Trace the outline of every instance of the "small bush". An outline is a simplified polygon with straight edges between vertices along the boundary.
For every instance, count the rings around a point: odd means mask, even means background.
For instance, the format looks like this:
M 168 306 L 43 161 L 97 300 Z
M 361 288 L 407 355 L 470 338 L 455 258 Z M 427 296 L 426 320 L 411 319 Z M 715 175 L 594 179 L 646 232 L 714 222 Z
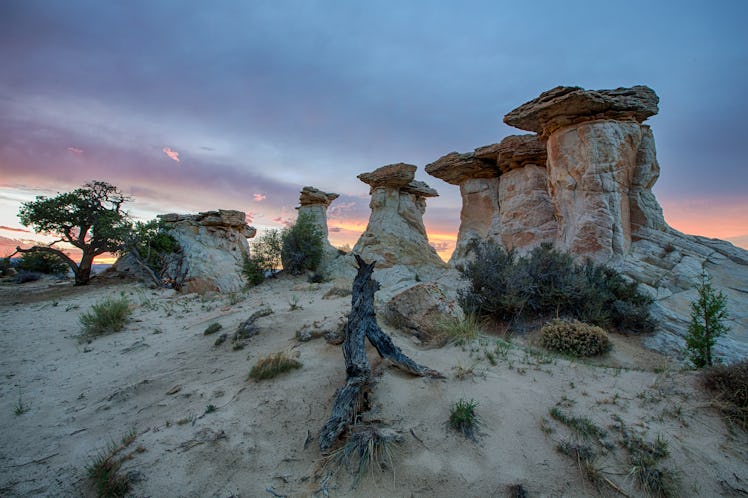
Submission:
M 273 276 L 279 269 L 281 265 L 282 239 L 282 232 L 276 229 L 272 229 L 267 231 L 252 242 L 249 256 L 245 256 L 243 266 L 243 273 L 249 285 L 252 286 L 258 285 L 263 282 L 268 275 Z
M 476 401 L 472 400 L 468 401 L 461 399 L 450 407 L 450 411 L 449 424 L 451 428 L 461 433 L 466 437 L 471 439 L 475 439 L 476 433 L 479 423 L 477 415 L 475 411 L 478 405 Z
M 284 352 L 280 352 L 261 358 L 250 371 L 249 377 L 258 381 L 273 378 L 283 373 L 302 367 L 302 363 L 295 359 L 291 358 Z
M 556 319 L 541 328 L 540 344 L 547 349 L 579 357 L 586 357 L 599 355 L 609 351 L 611 347 L 607 333 L 599 327 L 582 323 L 576 320 L 570 321 Z
M 121 457 L 117 456 L 134 441 L 138 434 L 133 431 L 123 437 L 121 444 L 117 445 L 113 443 L 102 453 L 97 456 L 87 468 L 87 473 L 95 488 L 96 494 L 100 498 L 119 497 L 125 497 L 130 488 L 130 483 L 128 477 L 119 473 L 122 462 L 131 456 L 126 455 Z
M 361 479 L 367 472 L 384 471 L 388 468 L 394 472 L 393 457 L 393 448 L 397 445 L 401 444 L 403 440 L 402 436 L 391 430 L 381 429 L 367 425 L 354 425 L 351 429 L 343 446 L 333 452 L 328 458 L 335 461 L 339 465 L 344 466 L 351 471 L 355 472 L 354 487 L 358 485 Z
M 459 319 L 451 317 L 444 318 L 437 323 L 437 327 L 439 334 L 436 339 L 437 343 L 443 344 L 452 343 L 459 345 L 467 344 L 479 337 L 481 328 L 481 324 L 475 314 L 467 313 L 463 319 Z
M 718 366 L 703 371 L 703 378 L 704 386 L 716 395 L 714 403 L 721 410 L 728 420 L 748 431 L 748 359 L 735 364 Z
M 206 335 L 210 335 L 215 333 L 222 329 L 222 325 L 221 324 L 216 322 L 211 324 L 204 330 L 203 334 Z
M 53 275 L 63 274 L 67 273 L 70 268 L 63 258 L 55 254 L 38 251 L 32 252 L 22 253 L 20 261 L 18 263 L 18 270 Z
M 83 333 L 92 336 L 96 336 L 121 331 L 129 320 L 132 311 L 129 302 L 124 298 L 120 299 L 107 299 L 92 306 L 91 310 L 85 313 L 80 317 L 80 321 L 83 327 Z
M 461 271 L 470 283 L 469 287 L 459 293 L 461 305 L 466 312 L 472 312 L 502 321 L 551 316 L 567 316 L 603 327 L 614 327 L 631 332 L 642 333 L 654 331 L 654 324 L 649 315 L 650 298 L 638 292 L 636 283 L 629 281 L 613 269 L 595 264 L 589 261 L 584 264 L 576 264 L 570 255 L 556 251 L 551 244 L 544 244 L 534 249 L 526 257 L 520 257 L 513 251 L 506 251 L 493 240 L 482 242 L 475 242 L 471 249 L 475 257 Z
M 20 284 L 36 281 L 40 280 L 44 274 L 38 272 L 21 270 L 23 271 L 19 271 L 16 277 L 16 282 Z
M 10 257 L 5 257 L 7 258 L 0 258 L 0 277 L 7 276 L 13 272 L 9 271 L 11 270 L 12 266 Z
M 300 213 L 294 225 L 284 230 L 282 236 L 282 246 L 281 257 L 284 270 L 293 275 L 300 275 L 306 271 L 315 271 L 320 264 L 323 253 L 323 243 L 324 235 L 314 221 L 313 217 L 307 213 Z

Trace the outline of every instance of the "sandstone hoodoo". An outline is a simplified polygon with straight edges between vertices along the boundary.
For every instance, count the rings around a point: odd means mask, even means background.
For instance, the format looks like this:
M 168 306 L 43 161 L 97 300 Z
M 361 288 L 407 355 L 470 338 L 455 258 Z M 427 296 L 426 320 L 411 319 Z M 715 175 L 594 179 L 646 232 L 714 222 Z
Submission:
M 338 256 L 338 250 L 331 245 L 328 238 L 327 210 L 332 201 L 338 198 L 339 194 L 325 192 L 314 187 L 306 186 L 301 190 L 299 201 L 300 206 L 296 208 L 300 214 L 308 214 L 323 235 L 324 255 L 319 267 L 325 267 L 330 261 Z
M 429 243 L 423 220 L 426 204 L 426 198 L 439 196 L 436 191 L 423 182 L 413 180 L 417 166 L 401 163 L 381 167 L 372 172 L 358 175 L 359 179 L 370 186 L 371 199 L 370 203 L 371 213 L 367 228 L 353 248 L 353 253 L 359 255 L 366 260 L 373 260 L 377 262 L 377 267 L 385 269 L 397 265 L 401 265 L 416 269 L 422 267 L 444 268 L 446 266 Z
M 471 241 L 485 239 L 498 216 L 498 197 L 499 171 L 497 167 L 495 157 L 487 157 L 484 150 L 484 155 L 479 157 L 474 153 L 461 154 L 453 152 L 424 167 L 427 173 L 448 183 L 459 186 L 462 198 L 461 221 L 455 249 L 450 262 L 456 264 L 463 260 L 467 255 Z
M 657 113 L 658 96 L 646 86 L 637 86 L 629 89 L 589 91 L 576 87 L 557 87 L 524 104 L 504 117 L 506 123 L 547 137 L 549 189 L 558 226 L 555 245 L 560 249 L 604 261 L 623 256 L 629 251 L 631 243 L 631 212 L 637 212 L 636 221 L 651 219 L 651 224 L 665 226 L 659 208 L 648 191 L 659 173 L 651 131 L 642 121 Z
M 241 271 L 244 256 L 250 254 L 247 239 L 255 236 L 256 230 L 247 224 L 245 213 L 234 210 L 219 210 L 198 213 L 194 215 L 186 214 L 167 214 L 159 216 L 169 234 L 175 238 L 181 249 L 169 266 L 167 274 L 180 283 L 184 292 L 204 292 L 208 291 L 227 292 L 237 292 L 245 285 Z

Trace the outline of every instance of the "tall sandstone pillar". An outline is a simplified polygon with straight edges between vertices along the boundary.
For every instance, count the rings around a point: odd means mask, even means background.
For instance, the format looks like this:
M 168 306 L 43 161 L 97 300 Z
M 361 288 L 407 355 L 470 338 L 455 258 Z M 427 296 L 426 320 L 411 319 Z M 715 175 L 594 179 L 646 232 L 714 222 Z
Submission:
M 296 209 L 298 210 L 300 215 L 304 214 L 310 217 L 323 235 L 323 247 L 324 251 L 323 260 L 320 265 L 322 267 L 326 266 L 329 262 L 338 256 L 338 250 L 331 245 L 328 237 L 327 210 L 332 201 L 338 198 L 340 194 L 324 192 L 314 187 L 306 186 L 300 192 L 299 205 Z
M 642 122 L 658 112 L 658 98 L 654 91 L 644 86 L 611 90 L 588 91 L 577 87 L 557 87 L 544 93 L 507 114 L 503 122 L 518 128 L 538 133 L 547 140 L 549 190 L 558 227 L 555 244 L 560 249 L 602 261 L 619 259 L 627 254 L 631 246 L 632 231 L 641 226 L 664 229 L 665 225 L 661 210 L 650 190 L 659 174 L 651 131 Z

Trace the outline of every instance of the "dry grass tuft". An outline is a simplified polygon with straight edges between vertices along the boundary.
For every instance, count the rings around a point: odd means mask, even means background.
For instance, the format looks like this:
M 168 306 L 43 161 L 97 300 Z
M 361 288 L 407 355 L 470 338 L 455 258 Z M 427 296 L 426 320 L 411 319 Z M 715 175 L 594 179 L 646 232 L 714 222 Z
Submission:
M 261 358 L 250 371 L 249 377 L 258 381 L 273 378 L 283 373 L 302 367 L 302 363 L 295 359 L 290 357 L 283 351 Z
M 748 359 L 732 365 L 714 367 L 704 371 L 702 375 L 704 386 L 716 395 L 713 404 L 721 410 L 727 420 L 743 429 L 748 431 Z
M 330 454 L 327 459 L 354 472 L 355 476 L 353 487 L 357 486 L 361 479 L 368 473 L 370 474 L 377 470 L 383 472 L 389 469 L 393 472 L 394 479 L 393 451 L 397 445 L 402 444 L 403 438 L 398 433 L 392 430 L 384 429 L 369 425 L 355 425 L 351 429 L 347 437 L 345 444 Z

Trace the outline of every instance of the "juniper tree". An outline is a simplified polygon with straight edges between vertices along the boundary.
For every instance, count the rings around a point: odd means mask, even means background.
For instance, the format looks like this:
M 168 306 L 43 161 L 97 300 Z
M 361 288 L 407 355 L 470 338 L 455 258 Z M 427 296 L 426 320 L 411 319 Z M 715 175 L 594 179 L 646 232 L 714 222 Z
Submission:
M 701 275 L 701 282 L 697 288 L 698 298 L 691 303 L 691 320 L 686 338 L 686 342 L 689 358 L 696 368 L 700 368 L 713 365 L 712 349 L 718 337 L 729 331 L 729 327 L 724 323 L 729 317 L 726 307 L 726 298 L 721 291 L 715 291 L 711 284 L 711 278 L 704 270 Z

